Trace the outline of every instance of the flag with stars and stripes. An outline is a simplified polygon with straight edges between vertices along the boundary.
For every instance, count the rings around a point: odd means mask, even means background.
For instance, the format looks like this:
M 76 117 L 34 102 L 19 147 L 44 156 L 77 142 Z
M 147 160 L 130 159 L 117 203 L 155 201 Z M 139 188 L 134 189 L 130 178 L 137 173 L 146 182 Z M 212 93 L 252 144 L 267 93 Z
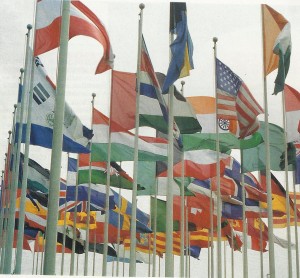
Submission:
M 249 90 L 246 85 L 239 76 L 238 76 L 228 67 L 223 63 L 220 60 L 216 59 L 216 72 L 217 94 L 217 98 L 218 118 L 222 119 L 233 120 L 237 120 L 240 128 L 239 137 L 243 138 L 253 133 L 259 129 L 259 122 L 257 118 L 258 115 L 264 112 L 262 108 L 254 98 Z

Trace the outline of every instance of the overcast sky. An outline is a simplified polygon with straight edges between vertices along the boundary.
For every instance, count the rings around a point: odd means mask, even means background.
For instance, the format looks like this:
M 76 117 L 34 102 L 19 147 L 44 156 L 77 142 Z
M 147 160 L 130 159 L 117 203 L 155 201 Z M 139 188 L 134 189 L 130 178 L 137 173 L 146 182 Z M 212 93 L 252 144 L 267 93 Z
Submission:
M 257 100 L 263 107 L 261 10 L 259 1 L 228 1 L 227 3 L 220 1 L 187 1 L 188 26 L 194 46 L 194 63 L 195 69 L 191 71 L 191 76 L 184 79 L 186 83 L 184 94 L 188 96 L 206 95 L 214 97 L 213 54 L 213 37 L 218 37 L 217 50 L 217 57 L 232 69 L 235 73 L 241 77 Z M 23 67 L 25 48 L 25 41 L 26 25 L 33 22 L 35 1 L 31 0 L 16 1 L 2 0 L 0 48 L 1 46 L 0 81 L 2 88 L 1 109 L 0 160 L 1 170 L 3 169 L 4 157 L 7 147 L 8 130 L 12 128 L 12 118 L 13 106 L 17 100 L 19 69 Z M 102 54 L 102 46 L 93 39 L 85 37 L 74 37 L 69 43 L 68 67 L 66 96 L 66 100 L 77 114 L 85 125 L 91 126 L 91 94 L 96 92 L 95 107 L 107 115 L 109 110 L 110 76 L 109 71 L 100 75 L 93 75 Z M 136 72 L 137 56 L 137 38 L 139 5 L 140 1 L 101 1 L 83 0 L 82 2 L 92 10 L 106 26 L 116 58 L 115 63 L 115 70 Z M 148 50 L 155 70 L 166 73 L 169 62 L 169 3 L 165 1 L 145 1 L 143 32 Z M 292 52 L 290 70 L 285 83 L 300 91 L 299 65 L 300 57 L 300 5 L 296 1 L 268 1 L 272 7 L 283 15 L 291 23 L 292 37 Z M 277 69 L 267 78 L 269 105 L 269 121 L 282 126 L 281 105 L 282 101 L 281 94 L 272 96 Z M 43 63 L 51 79 L 55 82 L 57 51 L 54 50 L 40 56 Z M 50 151 L 38 147 L 30 146 L 30 156 L 45 167 L 50 169 Z M 287 251 L 276 247 L 276 258 L 280 257 L 276 264 L 276 269 L 282 278 L 287 266 Z M 250 251 L 249 261 L 250 277 L 258 277 L 259 255 Z M 200 262 L 193 260 L 193 268 L 196 272 L 200 271 L 205 274 L 207 261 L 207 253 L 203 252 Z M 268 254 L 264 255 L 265 269 L 268 264 Z M 237 264 L 242 262 L 240 253 L 235 260 Z M 63 163 L 67 160 L 65 153 Z M 263 114 L 259 117 L 263 121 Z M 293 266 L 295 270 L 295 260 Z

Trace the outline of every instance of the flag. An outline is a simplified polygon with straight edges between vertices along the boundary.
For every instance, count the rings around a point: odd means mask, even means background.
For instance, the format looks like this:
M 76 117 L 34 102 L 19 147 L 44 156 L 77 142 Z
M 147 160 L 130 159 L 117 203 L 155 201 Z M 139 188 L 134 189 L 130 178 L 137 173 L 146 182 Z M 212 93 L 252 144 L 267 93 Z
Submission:
M 274 124 L 269 123 L 269 132 L 270 156 L 270 165 L 271 170 L 277 171 L 281 171 L 285 169 L 284 162 L 284 154 L 285 150 L 284 139 L 284 133 L 282 128 Z M 265 161 L 266 157 L 265 146 L 265 141 L 254 148 L 241 150 L 243 151 L 242 160 L 242 172 L 249 172 L 261 170 L 265 169 Z M 291 147 L 288 150 L 289 156 L 288 158 L 289 170 L 293 170 L 295 162 L 295 151 L 290 144 L 287 146 Z M 258 131 L 265 139 L 265 123 L 261 121 L 260 123 L 260 127 Z
M 75 36 L 81 35 L 88 36 L 97 40 L 103 46 L 103 56 L 98 65 L 95 73 L 101 73 L 113 68 L 113 60 L 114 58 L 109 38 L 106 30 L 103 24 L 92 11 L 79 1 L 71 1 L 70 10 L 70 18 L 69 39 Z M 36 24 L 35 47 L 35 56 L 39 55 L 56 48 L 59 47 L 61 19 L 62 21 L 61 10 L 61 5 L 60 1 L 43 0 L 37 1 L 36 14 Z
M 157 111 L 152 111 L 151 115 L 145 114 L 144 115 L 144 111 L 150 108 L 144 107 L 138 108 L 141 110 L 140 115 L 141 126 L 145 125 L 148 126 L 158 126 L 158 129 L 167 130 L 168 122 L 168 109 L 165 102 L 164 98 L 162 96 L 160 85 L 157 79 L 145 42 L 142 36 L 141 51 L 141 67 L 139 72 L 140 80 L 140 106 L 147 104 L 151 107 L 151 109 L 157 108 Z
M 155 201 L 154 197 L 151 197 L 151 210 L 152 212 L 156 210 L 156 231 L 159 232 L 166 232 L 166 201 L 165 201 L 158 199 L 156 201 L 156 209 L 155 206 Z M 173 231 L 178 231 L 180 228 L 179 223 L 180 222 L 175 220 L 174 222 L 173 220 Z M 155 219 L 153 214 L 151 214 L 151 228 L 154 229 L 154 227 Z
M 123 72 L 112 70 L 112 95 L 111 116 L 111 120 L 116 123 L 125 130 L 129 130 L 135 128 L 136 91 L 136 74 L 134 73 Z M 174 119 L 179 129 L 181 134 L 193 133 L 201 131 L 201 127 L 191 106 L 174 86 Z M 167 134 L 167 130 L 162 112 L 162 108 L 159 101 L 141 94 L 140 101 L 140 106 L 139 110 L 140 114 L 140 126 L 149 126 Z M 160 87 L 165 79 L 165 75 L 161 73 L 156 73 L 156 76 Z M 168 97 L 164 95 L 164 101 L 168 106 Z M 125 97 L 126 101 L 126 106 L 123 105 Z
M 290 23 L 279 13 L 267 5 L 263 4 L 262 6 L 263 20 L 263 36 L 264 58 L 264 75 L 266 76 L 278 67 L 278 73 L 275 82 L 274 94 L 283 91 L 284 87 L 285 79 L 289 70 L 291 50 L 291 30 Z
M 194 96 L 186 98 L 193 108 L 196 114 L 197 119 L 202 127 L 201 133 L 216 133 L 216 101 L 215 97 L 205 96 Z M 230 133 L 234 135 L 238 136 L 239 133 L 237 120 L 231 119 L 226 119 L 218 118 L 218 128 L 220 135 L 224 133 Z
M 109 127 L 109 119 L 98 110 L 94 109 L 93 112 L 93 128 L 95 136 L 94 137 L 91 149 L 91 161 L 107 161 L 107 154 L 109 139 L 109 132 L 111 132 L 111 161 L 134 161 L 134 134 L 128 131 L 124 131 L 119 125 L 111 121 Z M 138 145 L 139 150 L 138 159 L 148 161 L 167 160 L 167 140 L 160 138 L 149 137 L 143 136 L 139 136 Z
M 170 86 L 178 79 L 189 75 L 189 71 L 194 68 L 193 61 L 193 44 L 189 32 L 187 24 L 187 14 L 186 3 L 174 2 L 170 2 L 170 34 L 176 34 L 176 39 L 171 43 L 170 47 L 172 55 L 165 82 L 162 88 L 163 93 L 167 93 Z
M 49 189 L 50 179 L 50 172 L 48 169 L 44 168 L 39 164 L 35 161 L 29 158 L 28 163 L 28 173 L 27 184 L 27 188 L 34 191 L 39 191 L 45 193 L 47 193 Z M 20 164 L 19 179 L 19 183 L 22 184 L 23 175 L 24 157 L 23 153 L 21 153 L 20 156 Z
M 90 182 L 96 184 L 106 185 L 107 181 L 107 162 L 91 162 L 91 178 L 90 176 L 89 167 L 90 162 L 89 160 L 90 154 L 80 154 L 78 160 L 79 160 L 78 177 L 78 184 L 84 184 Z M 115 162 L 110 162 L 110 186 L 126 189 L 132 189 L 133 179 Z
M 174 160 L 173 173 L 174 177 L 181 177 L 182 166 L 184 163 L 184 177 L 193 177 L 198 179 L 203 180 L 216 176 L 217 168 L 217 155 L 216 151 L 210 150 L 193 150 L 184 152 L 184 159 L 183 164 L 181 160 L 182 159 Z M 220 153 L 219 156 L 220 166 L 220 170 L 221 176 L 224 172 L 226 163 L 229 158 L 227 154 Z M 157 173 L 158 177 L 167 177 L 167 165 L 163 162 L 157 162 L 159 169 Z
M 35 57 L 35 61 L 33 87 L 32 117 L 30 141 L 30 144 L 41 146 L 47 148 L 52 148 L 53 127 L 54 123 L 55 97 L 56 92 L 54 85 L 45 71 L 44 67 L 39 58 Z M 63 133 L 63 151 L 74 153 L 87 153 L 90 151 L 87 147 L 88 142 L 93 136 L 92 131 L 83 125 L 80 120 L 66 102 L 65 107 Z M 23 124 L 22 135 L 22 141 L 24 144 L 26 137 L 26 124 Z M 16 143 L 18 139 L 18 135 L 15 136 Z M 18 122 L 16 131 L 18 130 Z
M 116 191 L 112 190 L 114 195 L 114 202 L 116 206 L 115 210 L 116 212 L 120 211 L 121 213 L 122 214 L 131 216 L 132 214 L 132 205 L 127 199 L 122 196 L 119 195 Z M 140 222 L 145 225 L 148 225 L 149 221 L 149 215 L 144 212 L 138 208 L 137 207 L 136 215 L 136 219 Z
M 287 141 L 290 142 L 296 141 L 300 142 L 300 132 L 299 128 L 300 124 L 300 93 L 290 86 L 286 84 L 284 87 L 285 106 L 286 116 L 286 123 Z
M 255 99 L 244 82 L 228 67 L 218 59 L 216 59 L 217 105 L 218 111 L 217 109 L 218 118 L 228 120 L 237 120 L 239 125 L 239 137 L 243 138 L 257 131 L 259 127 L 259 123 L 257 117 L 260 114 L 264 112 L 261 107 Z M 227 126 L 226 122 L 223 123 Z

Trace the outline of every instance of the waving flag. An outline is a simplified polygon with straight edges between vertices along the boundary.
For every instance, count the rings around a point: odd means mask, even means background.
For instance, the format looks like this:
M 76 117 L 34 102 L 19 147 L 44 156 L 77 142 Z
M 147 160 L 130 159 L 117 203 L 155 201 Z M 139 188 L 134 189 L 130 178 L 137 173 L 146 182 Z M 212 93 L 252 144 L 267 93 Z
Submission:
M 84 4 L 79 1 L 71 1 L 70 10 L 70 20 L 69 39 L 75 36 L 82 35 L 91 37 L 97 40 L 103 47 L 103 56 L 98 65 L 95 73 L 101 73 L 113 68 L 113 54 L 109 38 L 105 28 L 102 23 L 92 11 L 87 8 Z M 41 0 L 37 1 L 36 14 L 36 29 L 35 56 L 39 55 L 56 48 L 59 46 L 60 33 L 61 19 L 62 21 L 61 10 L 61 1 L 45 0 Z
M 284 87 L 285 79 L 289 70 L 291 50 L 291 30 L 290 23 L 279 13 L 267 5 L 263 4 L 262 6 L 263 18 L 263 29 L 264 57 L 264 72 L 266 76 L 278 67 L 278 73 L 275 82 L 274 94 L 283 91 Z
M 134 151 L 134 134 L 128 131 L 124 131 L 124 129 L 112 120 L 109 127 L 109 119 L 98 110 L 94 109 L 93 124 L 93 128 L 95 134 L 91 150 L 91 161 L 107 161 L 107 154 L 109 139 L 109 132 L 111 132 L 111 161 L 133 161 Z M 148 161 L 167 160 L 167 141 L 161 138 L 139 136 L 138 146 L 139 150 L 138 159 Z
M 30 144 L 41 146 L 47 148 L 52 148 L 53 127 L 54 123 L 55 97 L 55 86 L 50 79 L 44 69 L 44 67 L 39 58 L 35 58 L 34 78 L 33 85 L 32 117 L 30 141 Z M 74 153 L 88 153 L 89 149 L 86 147 L 90 138 L 93 136 L 92 131 L 83 125 L 80 120 L 66 102 L 65 106 L 65 110 L 63 132 L 63 151 Z M 26 124 L 23 124 L 22 141 L 24 144 L 26 135 Z
M 216 59 L 216 68 L 217 90 L 217 98 L 218 118 L 228 120 L 237 120 L 239 124 L 239 137 L 243 138 L 257 131 L 259 127 L 259 123 L 257 117 L 259 114 L 263 113 L 263 109 L 261 107 L 256 101 L 249 90 L 244 82 L 228 67 L 223 63 L 220 60 Z
M 290 86 L 286 84 L 284 87 L 285 106 L 286 114 L 287 141 L 290 142 L 296 141 L 300 142 L 300 129 L 299 131 L 300 123 L 300 93 Z
M 171 60 L 165 81 L 162 89 L 163 93 L 167 93 L 170 86 L 178 79 L 189 75 L 189 71 L 194 68 L 192 56 L 193 54 L 193 44 L 189 32 L 187 24 L 187 14 L 186 3 L 174 2 L 170 2 L 170 33 L 176 34 L 176 38 L 170 46 L 172 54 Z

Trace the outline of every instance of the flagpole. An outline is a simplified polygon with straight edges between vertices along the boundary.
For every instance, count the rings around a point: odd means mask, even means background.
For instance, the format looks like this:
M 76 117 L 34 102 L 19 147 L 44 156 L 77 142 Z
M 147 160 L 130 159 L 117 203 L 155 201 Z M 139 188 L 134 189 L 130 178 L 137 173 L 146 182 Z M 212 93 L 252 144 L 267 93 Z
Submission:
M 12 260 L 13 241 L 15 225 L 16 196 L 17 192 L 19 176 L 20 152 L 21 145 L 22 139 L 22 131 L 23 123 L 25 115 L 25 107 L 27 99 L 27 94 L 23 93 L 28 89 L 29 76 L 30 58 L 31 58 L 30 51 L 30 41 L 32 25 L 28 24 L 27 29 L 26 53 L 25 64 L 24 88 L 22 88 L 22 92 L 23 96 L 21 102 L 21 110 L 17 112 L 17 122 L 19 122 L 18 133 L 18 140 L 16 145 L 17 146 L 13 148 L 14 152 L 13 172 L 12 183 L 10 191 L 10 200 L 8 220 L 7 227 L 7 235 L 5 245 L 5 252 L 3 274 L 11 274 Z M 15 145 L 14 141 L 12 145 Z
M 243 210 L 242 210 L 243 230 L 243 277 L 246 278 L 248 277 L 248 261 L 247 242 L 247 228 L 246 209 L 246 195 L 244 178 L 244 174 L 242 171 L 241 176 L 242 196 Z M 243 156 L 243 152 L 241 152 L 241 164 L 243 165 Z M 243 169 L 243 166 L 240 167 Z
M 165 276 L 172 277 L 174 276 L 174 268 L 173 245 L 173 181 L 174 151 L 173 152 L 174 144 L 173 140 L 174 138 L 173 134 L 174 126 L 174 106 L 173 102 L 174 96 L 174 84 L 169 88 L 168 101 L 168 113 L 169 111 L 168 120 L 168 150 L 167 155 L 168 153 L 167 176 L 167 185 L 166 208 L 166 242 L 165 265 Z M 170 39 L 170 46 L 174 40 L 174 36 L 172 33 L 169 35 Z M 172 58 L 171 51 L 170 54 L 170 62 Z
M 264 113 L 265 127 L 265 136 L 266 158 L 266 177 L 267 197 L 267 201 L 268 223 L 268 229 L 269 251 L 269 266 L 270 278 L 275 278 L 275 262 L 274 249 L 273 228 L 273 220 L 272 197 L 271 177 L 270 166 L 270 156 L 269 133 L 268 110 L 268 104 L 267 99 L 268 101 L 267 90 L 267 82 L 266 77 L 264 73 L 265 65 L 264 60 L 265 62 L 264 40 L 265 35 L 264 30 L 263 9 L 263 5 L 261 5 L 262 30 L 263 57 L 263 73 L 264 95 L 264 107 L 265 115 Z
M 211 246 L 210 248 L 211 252 L 210 261 L 210 267 L 209 271 L 211 275 L 211 276 L 209 277 L 214 278 L 214 249 L 213 251 L 214 245 L 213 239 L 214 235 L 214 231 L 213 216 L 213 204 L 214 206 L 213 197 L 213 192 L 211 188 L 210 190 L 210 233 L 209 231 L 210 237 Z
M 88 190 L 87 199 L 88 197 L 87 204 L 87 223 L 86 232 L 85 249 L 85 253 L 84 272 L 84 276 L 87 276 L 88 274 L 88 267 L 89 247 L 89 235 L 90 219 L 90 215 L 91 195 L 91 179 L 92 173 L 91 154 L 90 152 L 89 159 L 89 175 Z M 92 93 L 92 122 L 91 126 L 93 130 L 94 111 L 94 103 L 96 95 L 95 93 Z M 90 139 L 90 151 L 92 147 L 92 139 Z
M 261 212 L 261 207 L 259 204 L 259 209 L 260 225 L 259 227 L 260 231 L 260 258 L 261 274 L 261 278 L 265 277 L 264 276 L 263 263 L 263 246 L 262 231 L 263 225 L 262 227 Z
M 288 267 L 288 273 L 290 278 L 292 277 L 292 264 L 291 243 L 291 231 L 290 224 L 291 226 L 290 215 L 290 200 L 289 191 L 288 170 L 288 153 L 287 144 L 286 125 L 287 127 L 286 120 L 285 97 L 284 92 L 283 90 L 282 95 L 282 108 L 283 114 L 282 112 L 283 120 L 284 139 L 285 149 L 284 155 L 285 157 L 285 174 L 286 194 L 286 205 L 287 225 L 287 233 L 288 249 L 287 247 L 288 253 L 287 259 Z
M 5 190 L 5 208 L 3 211 L 3 219 L 4 217 L 3 226 L 2 243 L 1 258 L 1 265 L 0 272 L 1 274 L 3 273 L 4 265 L 5 251 L 5 247 L 7 228 L 7 222 L 8 214 L 7 216 L 8 208 L 8 193 L 10 190 L 11 180 L 11 176 L 10 174 L 7 180 L 8 180 L 8 184 L 6 189 Z M 14 139 L 14 133 L 12 133 L 9 129 L 8 133 L 9 135 L 8 140 L 8 144 L 10 144 L 11 136 L 12 135 L 13 135 L 12 142 Z M 10 153 L 10 157 L 8 157 L 8 153 L 5 153 L 5 165 L 8 161 L 10 165 L 10 163 L 11 151 Z M 14 121 L 13 127 L 15 126 L 16 114 L 16 105 L 14 105 L 14 110 L 13 115 L 14 113 L 13 123 Z
M 117 239 L 117 252 L 118 256 L 117 259 L 116 274 L 117 278 L 119 275 L 119 262 L 120 264 L 119 260 L 120 244 L 120 230 L 121 212 L 119 208 L 118 213 L 118 222 Z M 119 189 L 118 196 L 119 194 L 118 198 L 118 202 L 120 205 L 121 201 L 121 186 Z M 120 166 L 121 168 L 121 164 L 120 162 Z
M 215 37 L 213 38 L 214 46 L 214 62 L 215 82 L 215 86 L 216 108 L 217 113 L 216 122 L 216 134 L 217 139 L 216 144 L 217 166 L 217 177 L 216 175 L 217 181 L 217 256 L 218 274 L 218 278 L 222 278 L 222 265 L 221 244 L 221 209 L 222 211 L 221 202 L 220 180 L 220 152 L 219 139 L 218 118 L 218 105 L 217 107 L 218 99 L 217 89 L 216 70 L 217 45 L 216 44 L 218 40 L 219 39 Z
M 67 199 L 65 195 L 64 213 L 64 217 L 63 232 L 63 238 L 62 251 L 61 268 L 61 275 L 65 274 L 64 273 L 64 259 L 65 251 L 66 233 L 66 225 L 67 203 Z M 69 162 L 69 153 L 67 153 L 67 165 Z M 68 181 L 69 170 L 67 173 L 67 183 Z M 67 168 L 68 170 L 68 167 Z M 68 187 L 68 184 L 67 185 Z M 66 189 L 67 191 L 67 188 Z M 74 238 L 74 235 L 73 236 Z
M 140 89 L 140 81 L 141 53 L 142 35 L 143 15 L 143 11 L 145 6 L 142 2 L 139 6 L 140 10 L 140 16 L 138 34 L 138 46 L 137 69 L 137 84 L 136 88 L 137 92 L 136 97 L 136 103 L 135 126 L 134 149 L 134 156 L 133 177 L 132 202 L 131 230 L 130 237 L 130 255 L 129 276 L 136 276 L 136 221 L 137 199 L 137 188 L 138 166 L 138 147 L 139 125 L 139 111 Z
M 232 273 L 231 277 L 234 278 L 234 248 L 231 248 L 231 275 Z M 231 245 L 234 246 L 233 243 L 233 238 L 234 234 L 233 233 L 233 229 L 231 229 Z
M 180 189 L 181 203 L 181 207 L 180 205 L 181 211 L 181 220 L 180 225 L 181 223 L 180 232 L 181 230 L 180 245 L 180 276 L 183 277 L 184 275 L 184 247 L 185 231 L 184 226 L 185 228 L 185 203 L 184 184 L 185 169 L 184 166 L 184 151 L 182 151 L 181 154 L 181 185 Z M 181 81 L 181 86 L 182 84 L 181 92 L 183 96 L 184 94 L 184 89 L 185 81 Z
M 155 277 L 156 275 L 156 244 L 157 226 L 157 190 L 158 182 L 156 177 L 155 182 L 155 187 L 154 204 L 154 211 L 151 210 L 151 214 L 152 212 L 154 216 L 153 231 L 153 262 L 152 277 Z
M 47 275 L 55 275 L 56 248 L 57 234 L 58 203 L 59 197 L 59 187 L 60 181 L 63 135 L 64 109 L 65 105 L 65 89 L 66 85 L 67 63 L 70 15 L 70 0 L 65 0 L 62 4 L 62 21 L 60 37 L 59 59 L 58 63 L 57 86 L 56 93 L 55 104 L 54 122 L 53 133 L 50 174 L 49 195 L 48 204 L 47 225 L 45 253 L 44 274 Z
M 294 218 L 295 224 L 295 239 L 296 249 L 295 247 L 296 255 L 296 272 L 297 278 L 299 278 L 300 275 L 299 270 L 299 256 L 298 233 L 298 212 L 296 200 L 296 188 L 295 183 L 296 185 L 295 178 L 295 170 L 293 173 L 293 181 L 294 199 L 294 208 L 295 214 Z
M 77 211 L 78 193 L 78 170 L 79 160 L 79 156 L 77 156 L 76 179 L 75 192 L 75 196 L 74 217 L 73 230 L 72 247 L 70 263 L 70 276 L 72 276 L 74 275 L 75 267 L 75 249 L 77 238 L 76 233 L 77 215 Z

